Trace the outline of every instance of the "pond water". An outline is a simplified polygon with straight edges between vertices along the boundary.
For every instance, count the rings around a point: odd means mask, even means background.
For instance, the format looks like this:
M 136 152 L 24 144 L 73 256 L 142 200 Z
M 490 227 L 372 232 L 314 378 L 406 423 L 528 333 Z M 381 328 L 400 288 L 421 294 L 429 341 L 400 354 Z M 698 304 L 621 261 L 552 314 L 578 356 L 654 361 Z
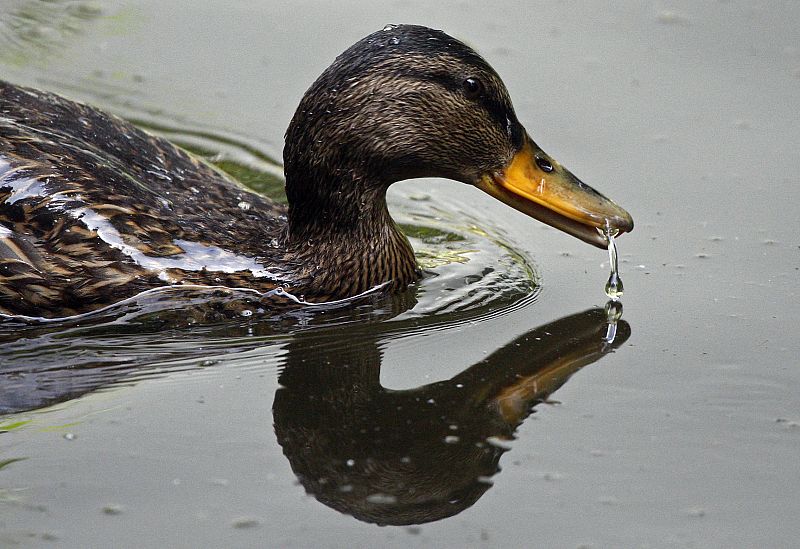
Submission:
M 403 295 L 281 317 L 254 315 L 197 327 L 185 321 L 196 302 L 231 297 L 185 294 L 125 305 L 99 318 L 41 326 L 0 325 L 0 546 L 238 547 L 463 546 L 488 547 L 796 547 L 800 526 L 800 345 L 798 339 L 800 136 L 800 4 L 791 1 L 525 2 L 423 4 L 417 1 L 312 3 L 215 2 L 6 0 L 0 7 L 0 77 L 98 105 L 193 149 L 259 190 L 278 196 L 283 132 L 303 91 L 340 51 L 385 23 L 410 22 L 441 28 L 475 46 L 505 79 L 521 121 L 543 148 L 632 213 L 637 229 L 617 239 L 625 287 L 623 319 L 610 326 L 603 310 L 609 256 L 457 183 L 431 179 L 400 183 L 390 192 L 390 208 L 407 231 L 429 276 Z

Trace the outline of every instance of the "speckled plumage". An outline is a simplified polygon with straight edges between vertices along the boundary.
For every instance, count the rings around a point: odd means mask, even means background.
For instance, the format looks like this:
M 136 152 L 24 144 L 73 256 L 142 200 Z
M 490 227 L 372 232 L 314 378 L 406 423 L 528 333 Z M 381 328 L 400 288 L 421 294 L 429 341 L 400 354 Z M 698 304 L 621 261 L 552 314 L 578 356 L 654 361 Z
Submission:
M 280 232 L 282 208 L 259 196 L 242 189 L 209 166 L 158 137 L 146 133 L 118 118 L 52 94 L 0 82 L 0 313 L 39 316 L 65 316 L 101 307 L 172 280 L 206 284 L 233 285 L 269 289 L 275 282 L 247 276 L 247 272 L 227 273 L 168 268 L 185 253 L 176 240 L 208 244 L 246 256 L 268 259 L 277 254 L 267 244 Z M 164 259 L 164 269 L 146 268 L 130 257 L 139 254 L 152 259 L 151 264 Z M 120 236 L 117 248 L 98 233 L 104 230 Z M 238 205 L 245 201 L 251 204 L 248 210 Z

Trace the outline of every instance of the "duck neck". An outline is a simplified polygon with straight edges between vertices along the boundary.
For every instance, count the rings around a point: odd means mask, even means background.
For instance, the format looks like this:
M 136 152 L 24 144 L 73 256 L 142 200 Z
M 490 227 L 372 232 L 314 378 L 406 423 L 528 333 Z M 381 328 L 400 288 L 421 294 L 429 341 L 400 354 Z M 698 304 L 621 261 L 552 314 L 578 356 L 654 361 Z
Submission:
M 289 212 L 286 236 L 287 248 L 301 271 L 299 278 L 305 288 L 299 289 L 308 298 L 326 299 L 350 297 L 385 284 L 394 289 L 404 287 L 417 279 L 419 275 L 413 251 L 408 241 L 390 215 L 386 202 L 386 186 L 367 182 L 364 178 L 354 177 L 346 183 L 317 178 L 297 180 L 287 173 L 286 191 L 289 202 Z

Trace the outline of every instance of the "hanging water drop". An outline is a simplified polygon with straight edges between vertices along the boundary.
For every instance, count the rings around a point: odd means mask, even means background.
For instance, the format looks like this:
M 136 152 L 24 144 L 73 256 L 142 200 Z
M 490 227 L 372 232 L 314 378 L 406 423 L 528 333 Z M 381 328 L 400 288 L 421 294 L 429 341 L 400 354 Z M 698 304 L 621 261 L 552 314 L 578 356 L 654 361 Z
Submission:
M 617 250 L 614 238 L 618 233 L 617 229 L 612 229 L 607 227 L 604 232 L 608 243 L 609 258 L 611 270 L 608 281 L 605 286 L 605 292 L 608 297 L 616 302 L 623 294 L 624 288 L 619 272 Z

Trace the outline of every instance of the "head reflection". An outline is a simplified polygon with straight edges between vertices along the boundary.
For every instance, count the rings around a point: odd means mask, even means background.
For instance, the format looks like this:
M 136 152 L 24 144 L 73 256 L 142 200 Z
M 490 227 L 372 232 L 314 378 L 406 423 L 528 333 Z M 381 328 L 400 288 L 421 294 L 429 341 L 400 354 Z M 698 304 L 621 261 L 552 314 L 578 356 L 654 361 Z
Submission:
M 500 470 L 499 460 L 506 450 L 501 441 L 513 438 L 515 428 L 574 373 L 619 346 L 631 335 L 627 322 L 618 320 L 613 342 L 608 342 L 608 317 L 603 310 L 591 309 L 538 327 L 511 342 L 449 380 L 402 391 L 385 390 L 380 384 L 381 355 L 377 336 L 359 328 L 304 332 L 291 342 L 273 406 L 276 435 L 293 470 L 308 493 L 326 505 L 363 521 L 385 525 L 407 525 L 434 521 L 457 514 L 475 503 L 491 485 L 491 477 Z

